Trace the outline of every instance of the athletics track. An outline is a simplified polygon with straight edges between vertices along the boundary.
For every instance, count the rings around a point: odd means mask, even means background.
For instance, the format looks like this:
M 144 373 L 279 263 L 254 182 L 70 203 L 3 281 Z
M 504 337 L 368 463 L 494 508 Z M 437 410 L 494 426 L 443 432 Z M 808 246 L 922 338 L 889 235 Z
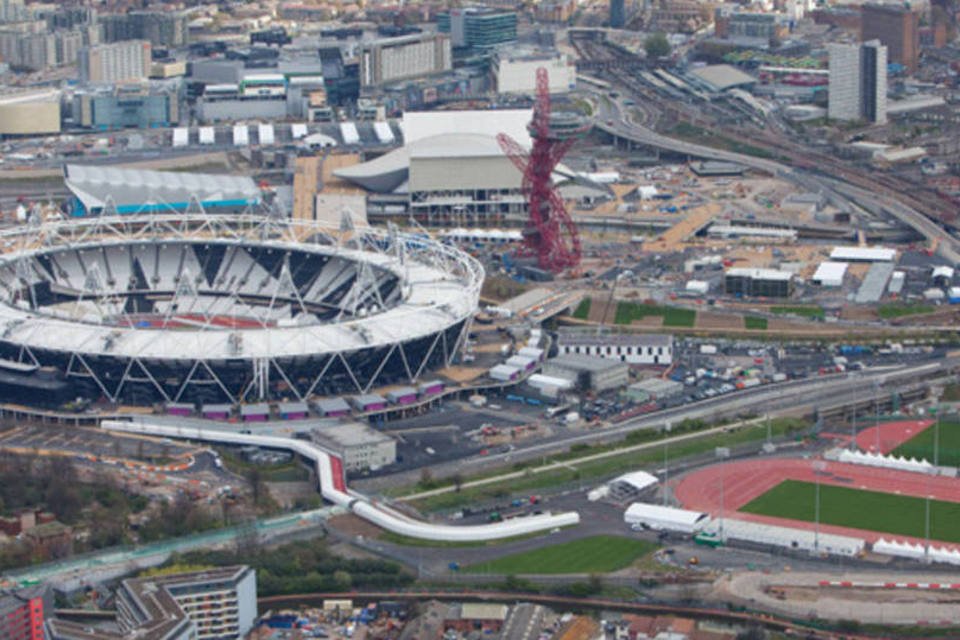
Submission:
M 746 460 L 713 465 L 690 473 L 671 484 L 673 493 L 684 509 L 705 512 L 716 518 L 721 514 L 721 477 L 723 488 L 723 504 L 725 516 L 742 520 L 808 530 L 815 529 L 815 523 L 737 512 L 741 507 L 788 479 L 814 483 L 817 478 L 813 460 L 793 458 L 769 458 L 760 460 Z M 935 499 L 960 503 L 960 479 L 828 461 L 821 461 L 824 467 L 819 476 L 820 484 L 920 497 L 928 495 Z M 881 538 L 921 543 L 925 540 L 900 535 L 821 524 L 820 532 L 857 537 L 872 543 Z M 937 546 L 960 549 L 958 544 L 938 543 Z
M 878 449 L 878 434 L 879 436 L 879 452 L 883 454 L 889 453 L 907 441 L 924 431 L 933 424 L 934 420 L 910 420 L 884 423 L 864 429 L 857 434 L 856 443 L 859 449 L 867 452 L 876 453 Z

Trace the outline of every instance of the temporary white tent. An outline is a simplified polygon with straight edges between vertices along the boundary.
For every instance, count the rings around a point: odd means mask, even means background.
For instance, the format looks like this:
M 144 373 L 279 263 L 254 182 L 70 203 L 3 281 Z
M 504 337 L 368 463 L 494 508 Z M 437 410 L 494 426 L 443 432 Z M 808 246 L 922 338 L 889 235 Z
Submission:
M 865 540 L 858 538 L 817 532 L 762 524 L 740 520 L 725 518 L 722 522 L 722 539 L 727 540 L 738 540 L 752 543 L 833 555 L 854 556 L 862 552 L 865 546 Z M 705 530 L 719 536 L 720 532 L 720 521 L 714 519 Z
M 631 504 L 625 512 L 624 519 L 628 525 L 639 525 L 656 530 L 668 530 L 691 534 L 702 528 L 708 520 L 707 514 L 693 511 L 638 502 Z
M 840 462 L 855 464 L 922 473 L 932 473 L 933 465 L 925 459 L 906 458 L 902 456 L 889 456 L 881 454 L 843 449 L 835 458 Z

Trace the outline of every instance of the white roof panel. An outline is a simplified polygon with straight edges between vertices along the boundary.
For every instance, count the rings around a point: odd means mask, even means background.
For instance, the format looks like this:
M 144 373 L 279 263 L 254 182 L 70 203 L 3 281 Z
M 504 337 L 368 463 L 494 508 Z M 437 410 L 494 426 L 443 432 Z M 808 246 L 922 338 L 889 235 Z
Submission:
M 879 247 L 835 247 L 832 251 L 830 256 L 831 260 L 838 261 L 893 261 L 897 253 L 894 249 Z
M 409 112 L 404 113 L 401 124 L 405 143 L 409 144 L 418 140 L 443 134 L 476 134 L 492 137 L 504 132 L 526 148 L 531 147 L 531 140 L 527 127 L 532 117 L 532 109 L 509 109 L 507 110 L 484 110 Z
M 306 136 L 308 132 L 307 125 L 304 123 L 295 123 L 290 125 L 291 127 L 291 135 L 292 139 L 297 140 L 302 138 Z
M 395 140 L 395 136 L 391 127 L 387 122 L 374 122 L 374 130 L 379 141 L 384 144 L 392 144 Z
M 275 144 L 274 126 L 269 123 L 260 123 L 258 126 L 258 137 L 260 145 L 271 145 Z
M 238 124 L 233 126 L 233 142 L 234 146 L 245 146 L 249 144 L 249 131 L 247 125 Z
M 184 147 L 189 145 L 189 129 L 186 127 L 178 127 L 173 130 L 172 145 L 174 147 Z
M 625 513 L 625 518 L 632 519 L 671 523 L 684 528 L 692 527 L 702 520 L 706 518 L 706 514 L 701 512 L 638 502 L 630 505 Z
M 215 143 L 215 129 L 211 126 L 206 126 L 204 127 L 200 127 L 198 132 L 199 142 L 202 145 L 211 145 Z
M 340 131 L 344 144 L 349 145 L 359 144 L 360 138 L 355 122 L 344 122 L 340 124 Z

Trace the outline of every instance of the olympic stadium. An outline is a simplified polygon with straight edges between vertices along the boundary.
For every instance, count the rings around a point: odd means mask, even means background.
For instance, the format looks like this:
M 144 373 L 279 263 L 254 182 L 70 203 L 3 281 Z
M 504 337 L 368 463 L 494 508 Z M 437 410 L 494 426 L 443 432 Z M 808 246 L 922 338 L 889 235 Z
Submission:
M 159 402 L 237 402 L 365 392 L 376 386 L 413 382 L 430 371 L 450 365 L 476 310 L 484 273 L 478 261 L 453 247 L 392 229 L 354 229 L 347 219 L 336 229 L 319 222 L 247 214 L 215 215 L 182 213 L 162 216 L 141 214 L 47 222 L 0 233 L 0 358 L 0 386 L 7 401 L 53 406 L 78 397 L 124 404 L 147 405 Z

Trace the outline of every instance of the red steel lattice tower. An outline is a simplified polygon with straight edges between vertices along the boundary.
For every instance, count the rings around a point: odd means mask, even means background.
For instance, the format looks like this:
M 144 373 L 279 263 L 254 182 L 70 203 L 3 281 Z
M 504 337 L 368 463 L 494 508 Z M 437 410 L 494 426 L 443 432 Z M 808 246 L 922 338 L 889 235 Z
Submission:
M 583 118 L 571 113 L 552 114 L 547 70 L 539 67 L 536 74 L 537 95 L 532 120 L 527 127 L 533 142 L 529 152 L 504 132 L 496 136 L 501 148 L 523 174 L 522 190 L 528 204 L 528 219 L 523 232 L 524 252 L 537 257 L 539 267 L 556 273 L 579 264 L 581 256 L 581 245 L 577 229 L 551 180 L 554 169 L 573 143 L 590 128 Z

